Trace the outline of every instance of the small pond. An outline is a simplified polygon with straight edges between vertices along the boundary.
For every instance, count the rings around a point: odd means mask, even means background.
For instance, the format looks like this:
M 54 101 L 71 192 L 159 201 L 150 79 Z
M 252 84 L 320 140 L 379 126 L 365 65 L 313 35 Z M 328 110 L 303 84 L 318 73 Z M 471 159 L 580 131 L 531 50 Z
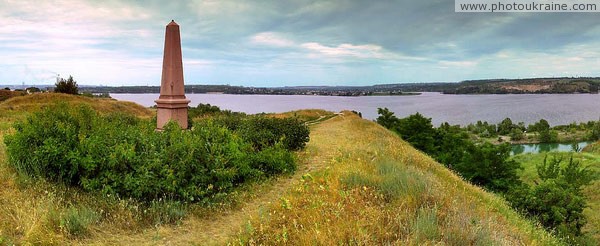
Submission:
M 516 144 L 512 145 L 511 155 L 521 154 L 526 153 L 534 153 L 557 152 L 567 152 L 576 151 L 576 147 L 578 152 L 592 142 L 583 141 L 585 142 L 571 143 L 549 143 L 527 144 Z

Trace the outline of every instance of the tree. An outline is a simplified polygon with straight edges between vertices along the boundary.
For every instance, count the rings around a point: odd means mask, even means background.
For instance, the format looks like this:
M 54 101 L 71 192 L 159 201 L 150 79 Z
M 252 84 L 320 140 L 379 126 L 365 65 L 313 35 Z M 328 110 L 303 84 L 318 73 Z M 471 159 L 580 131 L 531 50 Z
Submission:
M 70 77 L 66 80 L 65 81 L 62 77 L 56 84 L 55 82 L 55 90 L 53 91 L 60 93 L 72 94 L 77 95 L 78 93 L 78 87 L 77 83 L 73 78 L 72 76 L 68 76 Z
M 512 128 L 514 128 L 512 121 L 510 118 L 505 118 L 505 119 L 501 121 L 501 122 L 498 126 L 498 134 L 503 135 L 508 135 L 510 132 Z
M 532 132 L 537 132 L 546 131 L 550 130 L 550 126 L 548 122 L 544 119 L 541 119 L 540 121 L 528 127 L 528 130 Z
M 396 131 L 401 137 L 403 139 L 408 142 L 416 148 L 425 152 L 431 154 L 435 153 L 435 142 L 434 138 L 436 135 L 436 129 L 434 129 L 431 122 L 431 118 L 427 118 L 417 112 L 417 113 L 409 116 L 405 118 L 398 120 Z
M 436 152 L 436 146 L 434 137 L 436 137 L 437 133 L 431 122 L 431 118 L 427 118 L 417 112 L 416 114 L 400 119 L 395 116 L 388 108 L 378 108 L 378 114 L 380 115 L 376 120 L 377 123 L 397 133 L 401 138 L 409 143 L 414 147 L 424 152 L 433 156 Z
M 447 123 L 443 123 L 436 131 L 435 142 L 436 152 L 433 157 L 439 162 L 443 164 L 449 168 L 453 169 L 455 165 L 461 161 L 466 152 L 466 150 L 469 146 L 473 145 L 469 138 L 469 134 L 461 130 L 460 126 L 451 126 Z
M 540 142 L 545 143 L 549 143 L 556 142 L 558 138 L 558 134 L 556 131 L 547 129 L 545 130 L 539 131 L 539 138 Z
M 517 170 L 521 168 L 519 163 L 509 159 L 511 147 L 508 143 L 496 146 L 487 142 L 479 146 L 471 145 L 467 147 L 467 154 L 463 155 L 463 159 L 455 168 L 464 178 L 475 184 L 497 192 L 507 192 L 513 186 L 521 183 L 517 174 Z
M 525 134 L 523 132 L 520 128 L 513 128 L 510 133 L 510 137 L 512 141 L 517 141 L 521 140 L 525 138 Z
M 393 114 L 395 113 L 388 110 L 390 109 L 386 108 L 378 108 L 378 114 L 381 116 L 377 117 L 376 122 L 381 125 L 388 129 L 392 129 L 393 130 L 397 125 L 399 121 L 399 119 Z

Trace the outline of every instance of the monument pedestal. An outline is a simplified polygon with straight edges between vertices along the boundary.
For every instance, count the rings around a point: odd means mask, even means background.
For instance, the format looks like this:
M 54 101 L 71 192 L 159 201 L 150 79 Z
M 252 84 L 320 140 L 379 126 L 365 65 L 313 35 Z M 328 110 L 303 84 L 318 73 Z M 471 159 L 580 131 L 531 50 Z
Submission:
M 171 120 L 176 121 L 182 129 L 188 129 L 188 103 L 191 101 L 187 99 L 159 99 L 155 101 L 157 105 L 157 129 L 162 129 L 166 123 Z

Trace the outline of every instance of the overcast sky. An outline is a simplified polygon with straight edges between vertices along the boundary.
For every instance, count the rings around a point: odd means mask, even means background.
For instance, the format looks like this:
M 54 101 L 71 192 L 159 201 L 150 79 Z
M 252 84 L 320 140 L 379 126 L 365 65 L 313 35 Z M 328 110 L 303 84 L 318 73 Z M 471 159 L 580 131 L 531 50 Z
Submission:
M 339 0 L 333 1 L 287 1 L 275 0 L 253 1 L 203 0 L 191 1 L 54 1 L 0 0 L 0 84 L 48 84 L 54 82 L 56 74 L 63 76 L 73 75 L 80 85 L 160 85 L 165 26 L 173 19 L 181 26 L 185 80 L 187 84 L 223 84 L 255 86 L 320 85 L 364 85 L 409 82 L 452 82 L 470 79 L 578 76 L 600 76 L 600 16 L 596 13 L 454 13 L 454 0 L 408 0 L 386 1 Z

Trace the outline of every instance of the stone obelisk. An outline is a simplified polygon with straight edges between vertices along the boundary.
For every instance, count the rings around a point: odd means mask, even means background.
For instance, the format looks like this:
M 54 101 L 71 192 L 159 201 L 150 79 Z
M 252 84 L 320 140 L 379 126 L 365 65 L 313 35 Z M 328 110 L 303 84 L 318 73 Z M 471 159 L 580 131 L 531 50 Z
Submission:
M 185 96 L 182 57 L 179 25 L 172 20 L 166 27 L 163 62 L 161 85 L 159 99 L 155 101 L 157 105 L 157 129 L 162 129 L 166 123 L 172 120 L 177 122 L 182 129 L 188 128 L 188 124 L 187 120 L 188 114 L 188 104 L 191 100 L 187 100 Z

